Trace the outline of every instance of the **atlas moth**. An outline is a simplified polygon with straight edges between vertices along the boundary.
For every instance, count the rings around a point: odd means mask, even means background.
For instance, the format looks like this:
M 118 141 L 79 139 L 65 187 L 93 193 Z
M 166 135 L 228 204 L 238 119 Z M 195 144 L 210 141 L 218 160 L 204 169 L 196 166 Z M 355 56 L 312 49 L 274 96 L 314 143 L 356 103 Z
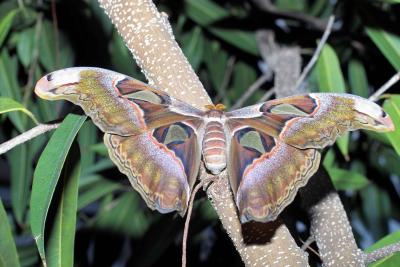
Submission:
M 305 185 L 318 168 L 321 157 L 321 149 L 332 144 L 343 133 L 358 129 L 364 129 L 382 132 L 394 130 L 394 126 L 389 116 L 376 104 L 363 98 L 349 94 L 313 93 L 277 99 L 231 111 L 225 112 L 223 105 L 209 105 L 205 111 L 193 107 L 188 104 L 144 83 L 122 74 L 99 68 L 78 67 L 59 70 L 45 76 L 38 81 L 34 91 L 42 98 L 50 100 L 64 99 L 80 106 L 104 134 L 104 142 L 111 158 L 121 172 L 127 176 L 134 189 L 138 191 L 149 208 L 157 210 L 162 213 L 177 211 L 183 216 L 186 211 L 191 192 L 199 172 L 199 168 L 202 161 L 209 172 L 216 175 L 226 169 L 241 221 L 245 222 L 251 220 L 265 222 L 274 220 L 286 206 L 292 202 L 299 188 Z

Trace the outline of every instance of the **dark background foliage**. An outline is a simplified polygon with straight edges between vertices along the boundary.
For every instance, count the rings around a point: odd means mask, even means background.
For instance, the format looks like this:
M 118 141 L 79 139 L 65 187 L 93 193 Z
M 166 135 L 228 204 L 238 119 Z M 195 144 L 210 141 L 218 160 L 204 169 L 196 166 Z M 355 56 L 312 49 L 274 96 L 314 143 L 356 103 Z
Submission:
M 308 62 L 325 28 L 328 16 L 335 13 L 336 19 L 331 36 L 305 86 L 308 91 L 344 91 L 368 97 L 400 69 L 400 0 L 347 0 L 339 1 L 317 0 L 276 0 L 269 6 L 262 8 L 259 3 L 268 1 L 232 1 L 188 0 L 184 1 L 156 1 L 157 7 L 168 15 L 178 42 L 209 93 L 215 101 L 231 107 L 269 66 L 261 58 L 255 35 L 255 31 L 266 29 L 274 31 L 276 40 L 282 46 L 301 46 L 304 63 Z M 41 122 L 50 122 L 81 111 L 65 103 L 41 101 L 32 92 L 36 81 L 45 73 L 71 66 L 95 66 L 114 70 L 145 81 L 130 53 L 106 16 L 94 0 L 23 1 L 3 0 L 0 4 L 0 137 L 1 143 L 33 127 L 34 121 L 20 111 L 30 112 Z M 88 121 L 80 128 L 67 160 L 70 167 L 63 171 L 47 216 L 45 237 L 47 250 L 51 252 L 57 241 L 53 236 L 63 217 L 59 215 L 60 200 L 66 200 L 74 209 L 73 190 L 69 193 L 67 185 L 77 183 L 79 195 L 73 215 L 77 209 L 75 246 L 64 247 L 73 249 L 75 266 L 176 266 L 180 264 L 183 221 L 177 214 L 162 215 L 148 209 L 137 193 L 132 190 L 126 178 L 116 169 L 107 156 L 100 132 Z M 384 244 L 400 240 L 400 157 L 400 140 L 398 131 L 391 135 L 355 132 L 327 151 L 323 163 L 338 190 L 347 211 L 359 246 L 363 249 L 369 248 L 380 239 L 386 237 Z M 0 195 L 4 211 L 0 204 L 0 246 L 0 267 L 12 263 L 27 266 L 40 266 L 40 259 L 30 226 L 33 220 L 40 220 L 34 198 L 30 203 L 32 178 L 44 173 L 39 168 L 38 160 L 51 134 L 45 134 L 0 156 Z M 240 258 L 218 220 L 205 195 L 201 193 L 195 203 L 188 246 L 189 266 L 243 266 Z M 294 203 L 288 210 L 297 218 L 293 226 L 294 235 L 300 244 L 308 238 L 308 220 L 304 212 L 300 213 Z M 388 91 L 385 107 L 400 129 L 400 97 L 395 95 L 399 88 L 397 84 Z M 261 86 L 245 104 L 256 103 L 273 84 L 273 78 Z M 59 166 L 48 156 L 42 158 L 42 165 L 51 170 Z M 67 153 L 69 148 L 57 142 L 53 148 L 56 153 Z M 48 179 L 38 186 L 45 197 Z M 70 175 L 77 163 L 80 160 L 80 174 Z M 317 265 L 319 261 L 317 256 L 311 258 L 311 265 Z M 75 223 L 67 220 L 65 224 L 74 228 Z M 388 261 L 379 266 L 395 266 Z

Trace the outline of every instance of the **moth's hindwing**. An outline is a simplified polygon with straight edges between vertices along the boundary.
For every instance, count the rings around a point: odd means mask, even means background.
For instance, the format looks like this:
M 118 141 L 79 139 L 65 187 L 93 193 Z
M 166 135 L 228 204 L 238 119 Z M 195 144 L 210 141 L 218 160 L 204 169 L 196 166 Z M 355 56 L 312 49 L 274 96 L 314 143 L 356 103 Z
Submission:
M 109 134 L 105 134 L 104 140 L 109 152 L 111 158 L 116 164 L 121 172 L 127 175 L 132 185 L 141 195 L 151 209 L 156 209 L 163 213 L 170 212 L 176 210 L 183 215 L 186 211 L 191 189 L 196 179 L 199 170 L 200 158 L 199 143 L 193 129 L 181 123 L 177 123 L 172 125 L 155 129 L 153 133 L 145 133 L 137 136 L 125 137 Z
M 302 150 L 291 146 L 267 134 L 258 131 L 253 128 L 247 127 L 236 131 L 232 136 L 229 155 L 228 167 L 230 182 L 233 192 L 235 192 L 235 200 L 239 210 L 241 221 L 244 222 L 251 220 L 266 222 L 275 220 L 276 218 L 285 207 L 292 202 L 299 188 L 305 185 L 310 177 L 316 172 L 320 161 L 320 153 L 315 149 L 306 149 Z

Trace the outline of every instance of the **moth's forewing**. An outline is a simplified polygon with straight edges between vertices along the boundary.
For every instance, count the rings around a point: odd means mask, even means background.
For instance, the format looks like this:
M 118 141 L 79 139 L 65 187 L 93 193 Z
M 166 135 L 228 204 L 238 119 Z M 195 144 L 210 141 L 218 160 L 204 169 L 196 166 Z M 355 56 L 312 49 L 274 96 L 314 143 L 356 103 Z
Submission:
M 96 68 L 68 68 L 50 73 L 38 81 L 35 90 L 36 94 L 43 98 L 51 100 L 64 99 L 79 105 L 100 129 L 105 133 L 104 140 L 111 158 L 121 171 L 127 175 L 132 185 L 142 196 L 150 208 L 158 210 L 163 213 L 176 210 L 183 214 L 185 213 L 190 193 L 199 169 L 201 150 L 200 141 L 203 136 L 198 136 L 197 130 L 202 124 L 202 111 L 195 109 L 181 101 L 175 99 L 160 91 L 132 78 L 112 71 Z M 160 131 L 167 135 L 167 140 L 160 135 Z

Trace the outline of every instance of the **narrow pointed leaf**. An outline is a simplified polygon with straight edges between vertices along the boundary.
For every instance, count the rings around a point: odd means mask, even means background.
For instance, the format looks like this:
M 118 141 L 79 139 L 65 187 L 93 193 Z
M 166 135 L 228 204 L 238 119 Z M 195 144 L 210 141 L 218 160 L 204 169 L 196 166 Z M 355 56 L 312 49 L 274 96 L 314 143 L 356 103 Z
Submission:
M 348 75 L 350 86 L 351 93 L 361 96 L 361 97 L 368 98 L 369 94 L 368 87 L 368 82 L 367 78 L 366 71 L 363 65 L 360 61 L 356 59 L 352 59 L 349 63 L 348 68 Z
M 18 70 L 17 61 L 17 57 L 11 57 L 8 53 L 6 49 L 2 49 L 0 53 L 0 96 L 14 99 L 17 101 L 21 101 L 22 99 L 21 89 L 18 83 L 17 76 Z M 18 131 L 23 132 L 25 131 L 25 124 L 26 120 L 18 113 L 12 113 L 9 115 L 10 119 L 18 130 Z
M 0 266 L 12 266 L 19 267 L 20 265 L 17 252 L 16 247 L 11 230 L 9 223 L 7 214 L 3 206 L 1 199 L 0 200 Z
M 76 223 L 77 204 L 78 194 L 78 183 L 80 175 L 80 163 L 75 164 L 75 166 L 68 166 L 72 164 L 71 155 L 66 163 L 63 171 L 62 188 L 62 192 L 60 202 L 59 201 L 55 220 L 49 236 L 49 240 L 46 247 L 46 255 L 49 267 L 72 267 L 74 260 L 74 246 Z
M 383 30 L 378 28 L 366 27 L 366 31 L 368 35 L 379 49 L 381 52 L 398 72 L 400 69 L 400 36 L 394 34 Z
M 24 222 L 24 215 L 29 202 L 29 197 L 30 183 L 32 176 L 32 168 L 30 165 L 31 163 L 28 156 L 28 144 L 23 144 L 16 147 L 6 154 L 9 160 L 11 169 L 10 173 L 11 175 L 11 200 L 13 212 L 16 220 L 21 226 Z
M 351 171 L 334 167 L 329 167 L 331 168 L 327 168 L 328 173 L 331 178 L 334 185 L 337 190 L 357 190 L 362 188 L 368 185 L 369 183 L 368 179 L 363 175 L 355 171 Z
M 326 92 L 345 93 L 346 91 L 345 84 L 339 61 L 337 56 L 333 48 L 326 43 L 317 62 L 316 68 L 318 79 L 319 88 L 320 92 Z M 349 134 L 347 133 L 339 138 L 336 142 L 341 152 L 346 159 L 348 156 Z
M 16 9 L 11 11 L 0 21 L 0 47 L 1 47 L 11 27 L 13 20 L 19 10 Z
M 391 95 L 384 103 L 384 110 L 389 114 L 392 119 L 395 126 L 395 131 L 387 133 L 386 134 L 393 147 L 399 156 L 400 154 L 400 95 Z
M 39 253 L 44 263 L 45 263 L 44 237 L 45 221 L 54 191 L 67 155 L 73 141 L 76 135 L 86 118 L 86 116 L 81 116 L 73 114 L 69 114 L 64 120 L 60 127 L 55 131 L 39 159 L 38 163 L 35 170 L 31 196 L 30 207 L 31 212 L 30 216 L 30 220 L 32 232 L 38 247 Z
M 205 26 L 213 23 L 217 21 L 225 18 L 229 16 L 229 12 L 228 12 L 222 7 L 216 4 L 215 2 L 207 0 L 187 0 L 185 6 L 185 12 L 189 17 L 200 25 Z
M 82 209 L 83 208 L 104 196 L 109 194 L 116 190 L 121 189 L 121 185 L 117 183 L 109 181 L 103 178 L 99 178 L 99 179 L 92 182 L 86 185 L 85 186 L 86 190 L 82 190 L 84 189 L 82 188 L 79 189 L 83 191 L 79 196 L 78 203 L 78 209 Z
M 34 115 L 21 104 L 18 102 L 10 98 L 4 97 L 0 97 L 0 114 L 5 113 L 16 111 L 19 111 L 24 113 L 29 117 L 36 123 L 34 124 L 39 124 L 38 120 L 36 119 Z

